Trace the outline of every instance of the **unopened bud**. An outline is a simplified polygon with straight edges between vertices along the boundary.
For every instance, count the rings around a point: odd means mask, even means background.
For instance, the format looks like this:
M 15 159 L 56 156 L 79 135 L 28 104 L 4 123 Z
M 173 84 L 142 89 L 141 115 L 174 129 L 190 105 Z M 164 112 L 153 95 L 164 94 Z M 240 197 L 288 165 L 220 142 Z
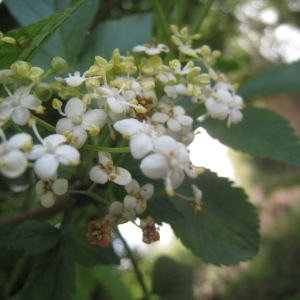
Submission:
M 50 84 L 46 83 L 41 83 L 36 86 L 35 91 L 36 96 L 42 101 L 44 102 L 48 101 L 51 97 L 53 93 L 53 92 L 51 88 Z
M 27 62 L 23 61 L 16 61 L 11 65 L 11 69 L 14 71 L 14 75 L 15 74 L 21 78 L 27 77 L 28 73 L 31 68 L 31 64 Z
M 54 75 L 55 74 L 60 74 L 66 71 L 68 66 L 68 64 L 66 60 L 65 60 L 61 57 L 57 56 L 52 59 L 50 66 L 50 68 Z
M 23 49 L 28 47 L 30 46 L 32 42 L 32 38 L 28 36 L 24 35 L 25 36 L 21 36 L 17 41 L 18 46 Z

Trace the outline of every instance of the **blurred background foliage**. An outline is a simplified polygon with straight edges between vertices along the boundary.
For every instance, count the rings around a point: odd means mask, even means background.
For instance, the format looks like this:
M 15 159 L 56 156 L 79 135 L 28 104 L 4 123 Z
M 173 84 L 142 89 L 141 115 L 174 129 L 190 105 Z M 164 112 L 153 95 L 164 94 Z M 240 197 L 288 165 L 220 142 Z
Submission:
M 229 151 L 235 167 L 239 184 L 246 189 L 251 199 L 257 206 L 261 213 L 262 244 L 258 256 L 251 262 L 232 267 L 215 267 L 204 265 L 176 242 L 171 251 L 172 259 L 164 257 L 156 258 L 161 252 L 150 253 L 139 261 L 140 266 L 147 275 L 146 281 L 148 286 L 154 285 L 153 291 L 159 293 L 161 287 L 151 279 L 152 273 L 160 275 L 159 265 L 169 268 L 174 275 L 184 270 L 187 277 L 193 276 L 193 288 L 196 299 L 226 300 L 249 299 L 295 300 L 300 298 L 300 255 L 300 173 L 299 169 L 269 160 L 257 159 Z M 217 64 L 217 68 L 227 73 L 232 80 L 242 83 L 261 71 L 275 65 L 294 62 L 300 58 L 300 0 L 218 0 L 213 2 L 208 14 L 199 28 L 202 38 L 199 43 L 205 43 L 222 52 L 222 57 Z M 142 13 L 146 16 L 154 12 L 153 19 L 157 18 L 156 1 L 144 0 L 121 0 L 103 1 L 91 0 L 98 7 L 95 19 L 86 34 L 87 40 L 100 23 L 116 21 Z M 300 96 L 296 94 L 249 98 L 245 103 L 262 107 L 266 106 L 289 119 L 298 136 L 300 136 Z M 195 0 L 161 0 L 169 24 L 194 26 L 193 22 L 207 1 Z M 86 274 L 76 283 L 78 298 L 83 289 L 90 299 L 119 299 L 109 294 L 103 284 L 102 272 L 78 270 L 79 274 Z M 115 276 L 122 274 L 123 281 L 131 287 L 131 292 L 136 298 L 141 295 L 129 262 L 125 258 Z M 3 2 L 0 6 L 0 29 L 3 33 L 20 26 Z M 170 278 L 170 295 L 161 295 L 161 299 L 192 299 L 190 285 L 182 293 L 172 294 L 173 287 L 184 282 L 184 278 Z M 161 24 L 153 22 L 152 34 L 160 42 L 164 42 Z M 135 257 L 141 257 L 137 248 Z M 112 44 L 117 43 L 111 34 Z M 86 277 L 91 278 L 87 283 Z

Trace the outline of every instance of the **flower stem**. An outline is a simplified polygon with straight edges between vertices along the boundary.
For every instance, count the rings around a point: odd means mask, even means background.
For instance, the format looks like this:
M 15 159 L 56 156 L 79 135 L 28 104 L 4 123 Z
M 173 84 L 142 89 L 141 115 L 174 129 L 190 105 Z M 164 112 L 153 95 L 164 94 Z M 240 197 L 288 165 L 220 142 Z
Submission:
M 127 252 L 128 257 L 131 261 L 136 275 L 138 281 L 144 293 L 144 297 L 143 299 L 147 300 L 151 299 L 149 297 L 149 293 L 145 283 L 144 280 L 142 273 L 140 270 L 136 260 L 135 259 L 133 254 L 127 242 L 121 234 L 117 226 L 116 229 L 117 233 L 123 244 Z
M 121 148 L 106 147 L 98 146 L 87 144 L 82 147 L 82 148 L 86 150 L 96 151 L 100 151 L 114 153 L 119 153 L 130 152 L 130 148 L 128 147 L 119 147 Z

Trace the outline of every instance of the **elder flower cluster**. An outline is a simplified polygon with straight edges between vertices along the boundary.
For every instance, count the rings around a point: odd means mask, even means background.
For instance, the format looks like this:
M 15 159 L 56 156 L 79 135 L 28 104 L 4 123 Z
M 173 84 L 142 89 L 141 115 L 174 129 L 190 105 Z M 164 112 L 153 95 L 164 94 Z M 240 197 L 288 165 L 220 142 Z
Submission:
M 209 117 L 226 120 L 228 127 L 242 120 L 243 99 L 236 93 L 236 86 L 230 83 L 226 75 L 214 70 L 213 66 L 220 55 L 219 51 L 213 51 L 206 45 L 199 48 L 193 48 L 193 41 L 200 38 L 199 34 L 189 35 L 187 28 L 178 29 L 174 24 L 171 28 L 173 45 L 167 45 L 156 43 L 136 46 L 132 50 L 135 56 L 128 54 L 123 56 L 118 49 L 114 50 L 109 60 L 97 55 L 93 64 L 82 74 L 78 71 L 65 77 L 55 76 L 65 72 L 68 64 L 61 58 L 57 57 L 52 60 L 50 69 L 46 71 L 27 62 L 17 61 L 8 69 L 0 70 L 1 95 L 0 100 L 0 173 L 7 178 L 17 178 L 32 170 L 35 174 L 37 197 L 43 206 L 48 208 L 54 205 L 58 196 L 68 193 L 76 193 L 70 187 L 77 180 L 76 173 L 89 179 L 91 186 L 85 191 L 87 196 L 97 198 L 93 192 L 99 184 L 108 207 L 107 213 L 102 221 L 91 221 L 88 227 L 87 242 L 107 247 L 110 243 L 110 232 L 119 224 L 135 220 L 137 216 L 146 212 L 148 201 L 155 196 L 155 180 L 163 180 L 167 196 L 176 196 L 176 189 L 182 185 L 186 176 L 195 179 L 200 173 L 199 169 L 193 165 L 187 148 L 194 138 L 194 119 L 186 113 L 185 107 L 193 105 L 197 108 L 206 108 L 207 112 L 195 118 L 200 122 Z M 144 242 L 149 243 L 159 240 L 159 234 L 152 217 L 141 221 Z M 127 168 L 123 152 L 130 152 L 132 158 L 139 161 L 140 170 L 145 177 L 139 184 L 134 172 Z M 190 188 L 194 196 L 187 200 L 198 214 L 202 205 L 202 193 L 194 183 Z M 123 185 L 126 195 L 123 200 L 111 197 L 111 185 Z M 178 51 L 180 59 L 166 60 L 172 48 L 174 53 Z M 14 40 L 0 36 L 0 42 L 10 43 L 14 48 Z M 55 75 L 53 82 L 44 80 L 51 75 Z M 208 70 L 205 74 L 201 71 L 200 64 Z M 53 124 L 48 120 L 50 112 L 52 116 Z

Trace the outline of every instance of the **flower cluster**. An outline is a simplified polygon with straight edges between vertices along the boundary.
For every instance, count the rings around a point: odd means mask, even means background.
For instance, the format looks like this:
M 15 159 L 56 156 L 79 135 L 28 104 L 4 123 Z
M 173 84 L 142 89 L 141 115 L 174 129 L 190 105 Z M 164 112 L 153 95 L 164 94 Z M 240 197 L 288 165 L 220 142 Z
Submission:
M 176 189 L 182 185 L 186 176 L 193 179 L 199 175 L 198 169 L 192 164 L 187 146 L 194 140 L 194 119 L 187 114 L 186 107 L 195 106 L 194 112 L 203 107 L 207 109 L 207 114 L 197 116 L 197 121 L 202 121 L 208 116 L 222 120 L 227 119 L 227 125 L 236 124 L 242 120 L 243 99 L 236 94 L 235 87 L 224 74 L 215 73 L 212 67 L 221 53 L 212 50 L 206 45 L 199 48 L 193 48 L 193 40 L 199 39 L 200 35 L 189 35 L 187 28 L 179 29 L 173 25 L 171 38 L 180 53 L 180 60 L 174 57 L 166 63 L 163 59 L 166 53 L 170 54 L 172 47 L 159 43 L 140 45 L 133 48 L 137 55 L 122 56 L 116 48 L 109 60 L 97 55 L 93 64 L 82 74 L 78 71 L 65 77 L 55 77 L 54 81 L 49 83 L 43 82 L 46 77 L 62 73 L 66 70 L 66 62 L 60 58 L 54 58 L 47 72 L 26 62 L 18 61 L 13 64 L 10 69 L 0 71 L 0 80 L 4 93 L 0 100 L 0 133 L 2 141 L 0 148 L 0 171 L 5 177 L 14 178 L 21 177 L 28 168 L 32 168 L 37 178 L 36 193 L 43 206 L 50 207 L 55 203 L 57 196 L 76 191 L 68 190 L 70 185 L 82 176 L 90 180 L 91 186 L 84 193 L 107 204 L 108 212 L 102 222 L 90 221 L 87 242 L 107 247 L 110 242 L 109 234 L 116 225 L 131 221 L 146 211 L 147 203 L 155 193 L 153 181 L 160 180 L 164 182 L 166 196 L 176 196 Z M 149 217 L 140 224 L 146 244 L 160 239 L 153 218 Z M 141 179 L 142 185 L 133 178 L 135 174 L 128 165 L 124 168 L 128 157 L 126 153 L 131 154 L 132 158 L 139 161 L 139 169 L 146 179 Z M 188 201 L 198 214 L 202 205 L 202 192 L 193 184 L 191 190 L 194 196 Z M 117 199 L 111 187 L 115 184 L 123 185 L 127 193 L 123 200 Z M 55 114 L 53 125 L 47 116 L 50 107 L 41 105 L 51 99 Z M 7 140 L 5 135 L 8 128 L 16 133 Z M 14 42 L 0 35 L 0 42 Z M 208 73 L 202 73 L 200 63 L 208 69 Z M 101 197 L 94 192 L 100 184 Z M 95 162 L 95 154 L 99 156 Z

